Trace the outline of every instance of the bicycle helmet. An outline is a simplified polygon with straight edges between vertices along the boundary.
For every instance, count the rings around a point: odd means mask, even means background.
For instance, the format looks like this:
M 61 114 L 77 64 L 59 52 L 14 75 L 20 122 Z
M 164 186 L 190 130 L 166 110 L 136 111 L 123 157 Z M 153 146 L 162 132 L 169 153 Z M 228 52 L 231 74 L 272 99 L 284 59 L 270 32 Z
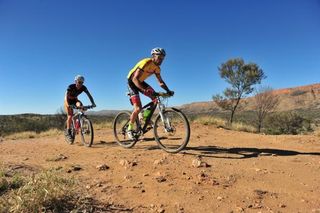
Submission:
M 79 75 L 75 76 L 75 81 L 82 82 L 84 82 L 85 79 L 84 78 L 82 75 Z
M 166 56 L 166 53 L 164 49 L 159 47 L 155 48 L 154 47 L 151 51 L 151 55 L 155 54 L 160 55 Z

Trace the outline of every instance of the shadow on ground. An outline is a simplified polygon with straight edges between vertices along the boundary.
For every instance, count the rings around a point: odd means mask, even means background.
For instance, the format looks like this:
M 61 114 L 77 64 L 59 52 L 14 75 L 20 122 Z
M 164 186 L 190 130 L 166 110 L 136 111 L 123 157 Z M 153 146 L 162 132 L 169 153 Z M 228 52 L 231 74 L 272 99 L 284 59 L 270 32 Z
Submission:
M 265 156 L 285 156 L 306 155 L 313 155 L 320 156 L 320 152 L 301 152 L 290 150 L 273 149 L 265 148 L 257 148 L 243 147 L 227 148 L 212 146 L 201 146 L 197 147 L 188 147 L 181 153 L 192 155 L 199 155 L 205 157 L 221 158 L 236 159 L 241 159 L 258 157 Z

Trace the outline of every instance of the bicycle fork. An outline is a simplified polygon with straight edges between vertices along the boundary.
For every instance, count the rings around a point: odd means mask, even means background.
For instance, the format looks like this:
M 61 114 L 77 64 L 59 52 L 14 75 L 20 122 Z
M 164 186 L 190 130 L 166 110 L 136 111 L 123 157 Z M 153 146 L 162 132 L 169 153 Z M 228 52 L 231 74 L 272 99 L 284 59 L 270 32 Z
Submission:
M 159 113 L 162 121 L 164 125 L 165 132 L 171 132 L 173 131 L 170 120 L 167 116 L 165 116 L 163 112 L 164 112 L 164 106 L 160 106 L 159 104 Z

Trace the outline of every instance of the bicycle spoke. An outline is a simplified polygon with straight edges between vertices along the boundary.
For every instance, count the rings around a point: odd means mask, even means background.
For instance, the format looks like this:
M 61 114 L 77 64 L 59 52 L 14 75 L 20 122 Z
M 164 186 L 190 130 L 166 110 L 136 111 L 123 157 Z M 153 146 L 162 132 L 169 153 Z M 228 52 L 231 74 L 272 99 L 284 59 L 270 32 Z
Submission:
M 180 111 L 176 111 L 171 109 L 167 109 L 163 114 L 164 118 L 163 122 L 160 116 L 157 117 L 154 130 L 155 138 L 161 148 L 168 152 L 175 153 L 180 151 L 185 148 L 189 140 L 190 134 L 190 129 L 188 121 L 184 115 Z
M 116 140 L 118 144 L 126 148 L 130 148 L 134 146 L 137 140 L 135 139 L 131 139 L 128 134 L 127 129 L 130 119 L 130 113 L 128 112 L 120 112 L 116 117 L 113 124 L 114 134 Z

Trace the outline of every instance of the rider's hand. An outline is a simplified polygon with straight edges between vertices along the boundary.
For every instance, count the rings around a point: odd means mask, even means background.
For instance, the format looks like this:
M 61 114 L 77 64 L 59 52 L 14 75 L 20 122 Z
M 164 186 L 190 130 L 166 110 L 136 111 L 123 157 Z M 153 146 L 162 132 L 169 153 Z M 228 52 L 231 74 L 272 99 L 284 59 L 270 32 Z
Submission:
M 144 94 L 147 96 L 154 96 L 155 93 L 153 89 L 152 88 L 148 88 L 144 90 Z
M 168 92 L 167 90 L 167 94 L 171 96 L 175 95 L 174 94 L 174 91 L 169 90 Z

